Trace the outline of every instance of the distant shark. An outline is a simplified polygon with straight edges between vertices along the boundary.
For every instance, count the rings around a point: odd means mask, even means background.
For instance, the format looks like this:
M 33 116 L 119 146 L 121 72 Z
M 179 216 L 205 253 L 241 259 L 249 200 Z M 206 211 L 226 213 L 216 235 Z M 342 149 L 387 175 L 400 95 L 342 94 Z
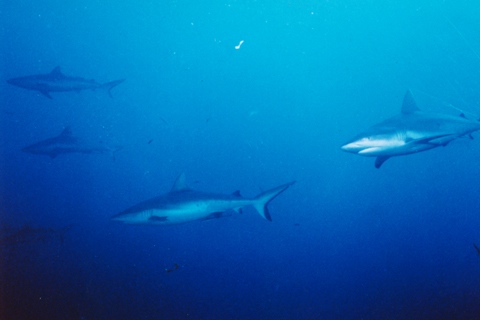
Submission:
M 34 228 L 26 224 L 24 227 L 7 235 L 0 238 L 0 246 L 11 246 L 21 244 L 40 242 L 45 242 L 57 239 L 63 244 L 65 235 L 72 227 L 72 225 L 67 226 L 59 229 L 47 228 Z
M 19 87 L 30 90 L 38 91 L 48 98 L 52 99 L 50 92 L 63 92 L 102 89 L 106 89 L 110 97 L 112 97 L 111 90 L 116 86 L 123 82 L 125 79 L 116 80 L 102 84 L 90 79 L 86 79 L 79 77 L 73 77 L 64 75 L 58 65 L 49 74 L 40 74 L 8 79 L 6 83 Z
M 95 147 L 86 145 L 80 142 L 79 139 L 73 136 L 70 127 L 66 127 L 58 136 L 37 142 L 22 149 L 23 152 L 40 155 L 47 155 L 55 159 L 58 155 L 72 153 L 97 154 L 111 154 L 112 156 L 121 148 L 110 148 L 106 146 L 97 146 Z
M 467 119 L 464 114 L 456 116 L 444 114 L 423 112 L 418 108 L 414 99 L 410 91 L 407 91 L 404 97 L 403 103 L 400 115 L 395 116 L 373 126 L 359 134 L 350 141 L 341 147 L 345 151 L 364 156 L 377 157 L 375 163 L 375 168 L 380 168 L 385 161 L 394 156 L 406 155 L 423 151 L 446 145 L 457 138 L 465 136 L 472 138 L 471 133 L 480 130 L 480 121 Z
M 295 181 L 282 185 L 264 192 L 253 198 L 245 198 L 241 196 L 239 190 L 229 195 L 208 193 L 191 190 L 187 185 L 185 175 L 182 173 L 176 180 L 170 192 L 166 194 L 144 201 L 112 217 L 112 220 L 130 224 L 159 225 L 171 225 L 185 223 L 198 220 L 206 220 L 223 217 L 229 211 L 241 212 L 241 208 L 252 205 L 264 219 L 271 221 L 271 217 L 267 207 L 270 201 L 296 182 Z

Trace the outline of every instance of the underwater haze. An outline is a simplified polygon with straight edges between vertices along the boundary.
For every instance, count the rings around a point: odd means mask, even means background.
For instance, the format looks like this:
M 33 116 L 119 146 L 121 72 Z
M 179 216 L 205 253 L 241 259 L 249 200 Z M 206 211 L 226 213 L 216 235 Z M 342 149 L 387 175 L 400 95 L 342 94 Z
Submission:
M 422 111 L 480 116 L 480 5 L 474 1 L 279 0 L 175 1 L 16 0 L 0 2 L 1 75 L 0 142 L 0 319 L 480 319 L 480 135 L 459 138 L 444 147 L 388 160 L 379 170 L 374 167 L 374 159 L 343 152 L 340 147 L 362 130 L 400 113 L 404 93 L 410 89 Z M 267 205 L 273 221 L 264 220 L 252 206 L 227 212 L 228 217 L 168 226 L 122 224 L 110 218 L 140 202 L 169 192 L 181 172 L 192 190 L 230 195 L 238 189 L 246 199 L 291 181 L 297 181 Z M 51 73 L 58 65 L 63 74 L 92 87 L 65 92 L 28 90 L 6 82 L 11 78 Z M 31 152 L 34 144 L 61 136 L 62 131 L 90 147 L 45 155 Z M 103 83 L 126 79 L 109 90 Z

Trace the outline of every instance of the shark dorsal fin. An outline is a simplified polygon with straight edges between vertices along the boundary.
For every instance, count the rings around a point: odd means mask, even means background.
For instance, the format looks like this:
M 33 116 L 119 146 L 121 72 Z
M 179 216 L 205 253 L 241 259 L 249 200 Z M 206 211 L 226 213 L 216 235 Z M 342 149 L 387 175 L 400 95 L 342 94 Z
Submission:
M 177 178 L 171 190 L 171 192 L 177 192 L 181 191 L 190 190 L 190 189 L 186 183 L 186 177 L 184 173 L 181 173 Z
M 67 128 L 66 126 L 62 132 L 61 132 L 60 136 L 63 137 L 71 137 L 72 135 L 71 129 L 68 125 Z
M 403 101 L 401 112 L 402 114 L 407 115 L 412 114 L 420 110 L 417 106 L 412 94 L 410 90 L 408 90 L 405 95 Z
M 62 77 L 63 75 L 61 71 L 61 70 L 60 66 L 56 66 L 50 73 L 51 76 L 55 78 Z

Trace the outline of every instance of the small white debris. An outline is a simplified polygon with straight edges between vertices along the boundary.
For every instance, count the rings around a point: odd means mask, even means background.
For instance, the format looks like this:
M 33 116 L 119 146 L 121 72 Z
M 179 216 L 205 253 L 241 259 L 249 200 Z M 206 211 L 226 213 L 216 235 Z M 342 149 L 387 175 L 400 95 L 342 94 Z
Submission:
M 237 46 L 235 46 L 235 49 L 239 50 L 241 47 L 241 46 L 244 42 L 244 40 L 241 40 Z

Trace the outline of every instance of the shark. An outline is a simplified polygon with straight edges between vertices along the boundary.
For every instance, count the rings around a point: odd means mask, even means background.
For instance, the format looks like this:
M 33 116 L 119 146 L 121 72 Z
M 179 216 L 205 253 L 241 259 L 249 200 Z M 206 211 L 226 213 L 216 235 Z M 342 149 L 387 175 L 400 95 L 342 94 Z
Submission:
M 113 157 L 115 153 L 121 147 L 113 148 L 104 145 L 94 146 L 90 146 L 83 143 L 76 137 L 73 136 L 70 127 L 66 127 L 58 136 L 40 141 L 25 147 L 22 150 L 23 152 L 40 155 L 45 155 L 49 156 L 53 159 L 62 154 L 76 153 L 91 154 L 111 154 Z
M 222 194 L 210 193 L 192 190 L 186 183 L 185 173 L 181 173 L 177 178 L 170 192 L 139 203 L 113 216 L 112 220 L 127 224 L 140 225 L 172 225 L 185 223 L 200 220 L 208 220 L 228 216 L 228 212 L 233 212 L 241 213 L 242 208 L 249 206 L 253 206 L 262 218 L 272 222 L 272 219 L 267 206 L 272 200 L 289 187 L 295 183 L 295 181 L 284 184 L 261 193 L 253 198 L 245 198 L 237 191 L 231 194 Z
M 111 90 L 118 85 L 125 81 L 125 79 L 121 79 L 105 83 L 99 83 L 92 79 L 87 79 L 79 77 L 68 76 L 62 73 L 61 68 L 57 65 L 50 73 L 44 74 L 39 74 L 8 79 L 6 83 L 19 87 L 30 90 L 38 91 L 49 99 L 52 99 L 51 92 L 65 92 L 87 90 L 106 89 L 110 97 L 112 97 Z
M 358 134 L 352 139 L 340 148 L 344 151 L 368 157 L 376 157 L 375 164 L 375 168 L 380 168 L 384 162 L 392 157 L 412 154 L 428 150 L 442 146 L 446 146 L 452 141 L 460 137 L 468 137 L 473 139 L 471 134 L 476 131 L 480 130 L 480 123 L 478 120 L 468 119 L 465 114 L 455 115 L 428 112 L 424 112 L 419 109 L 412 94 L 409 89 L 405 94 L 400 114 L 383 121 Z
M 65 235 L 74 225 L 69 225 L 58 229 L 48 228 L 34 228 L 27 224 L 25 224 L 21 229 L 11 232 L 7 235 L 0 238 L 0 246 L 11 246 L 21 244 L 40 242 L 44 242 L 50 241 L 54 239 L 58 239 L 63 245 L 64 241 Z

